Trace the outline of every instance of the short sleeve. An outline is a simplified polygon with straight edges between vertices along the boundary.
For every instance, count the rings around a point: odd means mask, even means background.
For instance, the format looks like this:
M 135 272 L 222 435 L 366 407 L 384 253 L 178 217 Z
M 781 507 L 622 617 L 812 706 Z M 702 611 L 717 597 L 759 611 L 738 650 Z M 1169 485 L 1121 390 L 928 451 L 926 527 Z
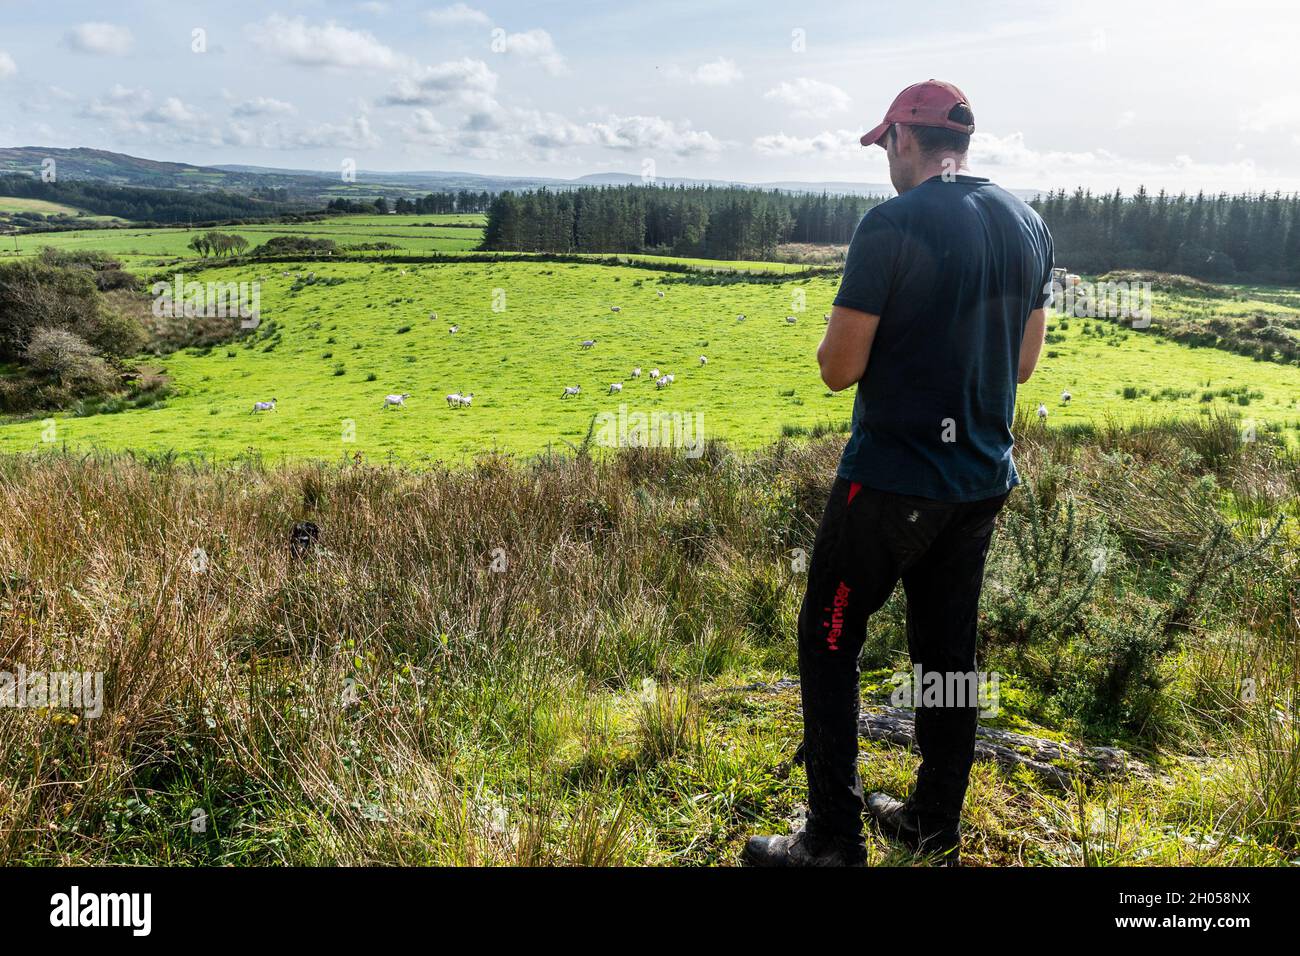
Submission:
M 1054 248 L 1051 236 L 1044 223 L 1043 230 L 1045 247 L 1044 268 L 1039 287 L 1033 300 L 1034 304 L 1031 311 L 1036 311 L 1045 307 L 1052 300 L 1054 263 Z
M 879 316 L 883 313 L 893 284 L 901 239 L 898 228 L 887 218 L 875 209 L 868 211 L 856 229 L 847 253 L 844 272 L 834 305 L 852 309 Z

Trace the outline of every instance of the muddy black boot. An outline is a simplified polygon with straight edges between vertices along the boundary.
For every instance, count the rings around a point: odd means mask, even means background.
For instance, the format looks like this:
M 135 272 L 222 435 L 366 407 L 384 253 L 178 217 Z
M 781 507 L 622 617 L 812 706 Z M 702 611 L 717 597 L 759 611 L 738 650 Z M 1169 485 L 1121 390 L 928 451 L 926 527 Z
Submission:
M 914 852 L 920 854 L 935 854 L 940 856 L 941 865 L 950 866 L 959 865 L 959 840 L 956 828 L 947 828 L 924 834 L 916 810 L 907 802 L 901 801 L 887 794 L 876 792 L 868 795 L 866 802 L 866 810 L 883 835 L 906 846 Z
M 865 864 L 865 847 L 848 848 L 829 844 L 820 844 L 808 835 L 803 829 L 789 836 L 753 836 L 748 839 L 743 854 L 744 861 L 754 867 L 835 867 L 860 866 Z

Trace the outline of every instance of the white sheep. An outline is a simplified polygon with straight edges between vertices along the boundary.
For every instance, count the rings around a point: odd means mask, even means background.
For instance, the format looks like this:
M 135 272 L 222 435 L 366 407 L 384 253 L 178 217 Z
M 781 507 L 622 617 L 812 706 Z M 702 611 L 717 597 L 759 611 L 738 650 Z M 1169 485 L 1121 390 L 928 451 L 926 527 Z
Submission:
M 590 349 L 596 344 L 596 340 L 589 340 L 582 341 L 581 348 L 585 350 Z
M 621 306 L 611 306 L 611 312 L 616 313 L 621 312 Z
M 405 399 L 409 397 L 409 393 L 391 394 L 386 396 L 382 407 L 386 408 L 391 407 L 404 407 Z
M 656 380 L 660 378 L 661 376 L 660 370 L 657 368 L 652 368 L 649 373 L 651 378 Z
M 472 406 L 473 397 L 474 397 L 472 392 L 459 397 L 459 398 L 456 404 L 460 407 L 464 407 L 467 408 Z
M 699 364 L 702 366 L 707 365 L 708 360 L 706 356 L 702 355 L 699 358 Z
M 459 325 L 453 325 L 449 327 L 449 334 L 454 334 L 458 333 L 459 329 Z
M 580 394 L 580 388 L 579 384 L 574 386 L 565 386 L 561 398 L 575 397 Z
M 736 322 L 744 322 L 746 319 L 746 314 L 738 314 L 736 318 Z
M 462 400 L 463 396 L 459 393 L 451 393 L 445 396 L 448 407 L 456 407 Z
M 632 370 L 631 375 L 632 378 L 640 378 L 642 374 L 642 369 L 639 367 L 637 367 Z
M 1037 409 L 1037 415 L 1040 421 L 1045 421 L 1048 416 L 1048 409 L 1044 403 L 1040 403 Z
M 1072 396 L 1068 389 L 1065 389 L 1061 394 L 1061 402 L 1065 404 L 1069 404 L 1072 398 Z
M 796 317 L 792 315 L 788 315 L 785 320 L 787 324 L 795 324 L 797 321 Z
M 662 298 L 661 299 L 665 297 L 665 292 L 661 290 L 657 290 L 657 294 L 658 298 Z
M 624 385 L 620 382 L 615 383 L 611 383 L 609 387 L 609 394 L 621 393 Z
M 259 401 L 255 402 L 249 414 L 260 412 L 276 410 L 277 399 L 273 398 L 269 401 Z
M 429 318 L 430 321 L 437 321 L 438 317 L 438 313 L 436 311 L 430 313 Z
M 662 389 L 666 387 L 670 384 L 670 376 L 662 376 L 655 380 L 656 389 Z
M 670 385 L 675 381 L 675 375 L 671 373 L 664 375 L 664 377 Z

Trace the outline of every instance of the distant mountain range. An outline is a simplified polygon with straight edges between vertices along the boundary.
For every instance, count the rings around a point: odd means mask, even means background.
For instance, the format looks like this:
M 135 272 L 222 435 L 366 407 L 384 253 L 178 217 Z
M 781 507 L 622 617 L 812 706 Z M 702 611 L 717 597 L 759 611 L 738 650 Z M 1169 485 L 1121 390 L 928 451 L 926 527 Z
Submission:
M 39 175 L 45 160 L 54 159 L 58 178 L 87 180 L 139 187 L 243 191 L 272 189 L 283 190 L 292 197 L 306 199 L 352 196 L 358 198 L 415 196 L 432 192 L 465 190 L 495 192 L 540 188 L 567 189 L 589 186 L 638 184 L 644 180 L 638 175 L 622 173 L 595 173 L 572 179 L 525 176 L 500 176 L 451 171 L 384 172 L 357 170 L 355 182 L 344 183 L 340 171 L 274 168 L 231 164 L 204 166 L 151 160 L 108 151 L 86 148 L 0 147 L 0 173 Z M 826 193 L 860 195 L 893 195 L 893 186 L 877 183 L 779 181 L 759 183 L 746 183 L 730 180 L 666 178 L 655 180 L 658 185 L 716 185 L 802 193 Z M 1042 194 L 1042 190 L 1011 189 L 1013 193 L 1027 199 Z

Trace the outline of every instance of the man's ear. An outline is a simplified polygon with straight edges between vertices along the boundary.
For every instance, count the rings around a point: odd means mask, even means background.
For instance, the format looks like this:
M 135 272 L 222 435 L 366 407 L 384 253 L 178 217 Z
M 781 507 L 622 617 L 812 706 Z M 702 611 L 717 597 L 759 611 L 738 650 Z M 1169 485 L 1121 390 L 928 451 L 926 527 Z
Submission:
M 901 156 L 908 152 L 915 141 L 914 135 L 910 127 L 897 123 L 893 126 L 895 141 L 895 153 Z

